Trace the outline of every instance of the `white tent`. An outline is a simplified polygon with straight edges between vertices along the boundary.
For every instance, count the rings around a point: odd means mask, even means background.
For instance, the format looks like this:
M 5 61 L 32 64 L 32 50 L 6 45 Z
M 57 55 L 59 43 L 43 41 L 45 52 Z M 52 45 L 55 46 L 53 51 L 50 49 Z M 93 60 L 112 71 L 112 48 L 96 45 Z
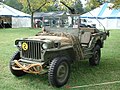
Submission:
M 97 8 L 93 10 L 82 15 L 81 14 L 81 18 L 87 19 L 88 21 L 94 23 L 92 24 L 96 24 L 96 27 L 100 29 L 104 28 L 102 27 L 104 26 L 106 29 L 120 29 L 120 9 L 116 9 L 110 8 L 114 5 L 110 3 L 104 3 L 104 4 Z M 100 22 L 104 25 L 103 26 L 102 25 L 98 22 Z
M 0 25 L 2 23 L 4 23 L 4 25 L 9 25 L 13 28 L 26 27 L 30 27 L 31 25 L 31 16 L 28 14 L 22 12 L 15 9 L 0 2 L 0 23 L 1 21 Z

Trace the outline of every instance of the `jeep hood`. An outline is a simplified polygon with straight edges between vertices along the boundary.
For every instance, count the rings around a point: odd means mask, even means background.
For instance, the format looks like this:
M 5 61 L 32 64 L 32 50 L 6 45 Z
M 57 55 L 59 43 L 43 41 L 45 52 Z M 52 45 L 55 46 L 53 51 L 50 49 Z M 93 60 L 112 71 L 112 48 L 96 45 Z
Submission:
M 72 44 L 72 42 L 69 38 L 60 36 L 33 36 L 28 38 L 27 39 L 27 40 L 31 40 L 40 41 L 49 40 L 53 41 L 57 41 L 61 42 L 62 46 L 64 44 Z

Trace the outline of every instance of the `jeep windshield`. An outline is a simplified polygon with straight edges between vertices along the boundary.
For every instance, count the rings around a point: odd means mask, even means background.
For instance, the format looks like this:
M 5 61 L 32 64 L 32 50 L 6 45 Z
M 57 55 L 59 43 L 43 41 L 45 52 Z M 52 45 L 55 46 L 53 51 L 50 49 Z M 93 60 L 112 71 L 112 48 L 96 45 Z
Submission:
M 52 32 L 61 32 L 72 33 L 75 32 L 73 33 L 78 33 L 79 28 L 78 30 L 78 28 L 80 23 L 78 22 L 80 22 L 79 17 L 80 16 L 74 16 L 66 15 L 62 15 L 60 16 L 54 16 L 50 17 L 49 15 L 49 17 L 45 17 L 44 20 L 44 25 L 43 25 L 46 29 L 47 31 Z

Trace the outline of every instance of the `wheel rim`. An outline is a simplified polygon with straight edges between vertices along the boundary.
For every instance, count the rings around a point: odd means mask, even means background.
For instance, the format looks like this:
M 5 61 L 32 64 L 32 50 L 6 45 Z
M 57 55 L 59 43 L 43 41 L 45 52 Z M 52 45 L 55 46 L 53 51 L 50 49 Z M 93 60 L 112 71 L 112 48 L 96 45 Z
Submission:
M 97 64 L 98 63 L 100 58 L 99 53 L 99 51 L 96 51 L 95 54 L 95 63 Z
M 66 79 L 68 75 L 69 67 L 68 69 L 68 64 L 66 62 L 62 62 L 59 66 L 57 72 L 57 80 L 58 82 L 63 83 Z

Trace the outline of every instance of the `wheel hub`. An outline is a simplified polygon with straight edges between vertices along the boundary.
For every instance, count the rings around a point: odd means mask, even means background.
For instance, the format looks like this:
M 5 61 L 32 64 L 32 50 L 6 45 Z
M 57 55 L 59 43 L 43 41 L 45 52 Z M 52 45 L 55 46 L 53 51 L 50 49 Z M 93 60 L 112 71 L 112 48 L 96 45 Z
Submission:
M 97 50 L 95 53 L 95 62 L 98 63 L 99 59 L 99 52 Z
M 57 72 L 57 80 L 60 82 L 65 82 L 63 81 L 67 78 L 68 72 L 68 66 L 66 62 L 62 62 L 59 66 Z

